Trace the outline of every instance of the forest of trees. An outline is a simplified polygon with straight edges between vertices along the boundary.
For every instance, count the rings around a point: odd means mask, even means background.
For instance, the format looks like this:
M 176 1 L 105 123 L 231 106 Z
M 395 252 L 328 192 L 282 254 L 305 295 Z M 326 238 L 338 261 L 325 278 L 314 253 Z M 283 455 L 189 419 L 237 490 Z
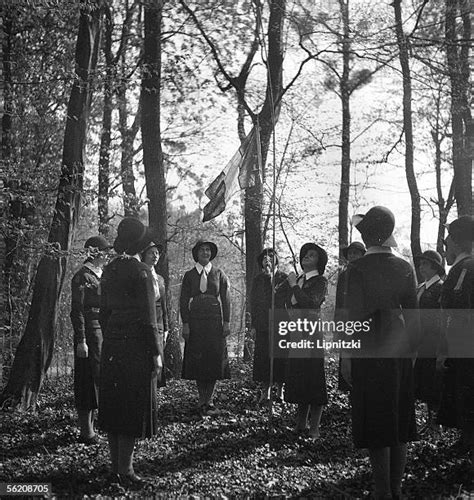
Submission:
M 232 342 L 241 353 L 245 331 L 245 311 L 258 253 L 274 239 L 287 267 L 303 242 L 316 240 L 329 251 L 329 281 L 335 282 L 341 249 L 352 240 L 350 218 L 374 204 L 388 205 L 396 213 L 401 253 L 408 259 L 429 248 L 441 250 L 445 223 L 458 215 L 473 214 L 472 36 L 470 0 L 395 0 L 391 3 L 362 0 L 87 0 L 62 2 L 5 0 L 1 20 L 1 85 L 2 117 L 0 229 L 1 288 L 0 379 L 3 392 L 0 402 L 32 408 L 50 365 L 62 366 L 71 354 L 72 336 L 69 322 L 70 278 L 84 257 L 82 246 L 89 235 L 100 233 L 112 241 L 122 216 L 135 215 L 152 227 L 166 251 L 159 265 L 168 286 L 173 338 L 179 342 L 178 299 L 180 279 L 192 263 L 190 250 L 199 235 L 211 238 L 219 245 L 219 264 L 231 278 L 233 299 Z M 201 223 L 205 188 L 217 176 L 254 126 L 260 131 L 261 169 L 252 185 L 236 193 L 224 213 L 210 222 Z

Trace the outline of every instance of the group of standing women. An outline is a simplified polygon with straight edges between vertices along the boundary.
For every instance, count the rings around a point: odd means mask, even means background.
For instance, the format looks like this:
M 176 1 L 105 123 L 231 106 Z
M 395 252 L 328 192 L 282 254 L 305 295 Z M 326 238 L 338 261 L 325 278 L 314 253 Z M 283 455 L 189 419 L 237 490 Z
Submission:
M 163 356 L 168 324 L 164 280 L 154 271 L 161 249 L 160 245 L 156 244 L 149 229 L 135 218 L 125 218 L 119 225 L 116 239 L 113 246 L 118 255 L 103 269 L 110 246 L 103 237 L 88 238 L 85 245 L 90 254 L 82 269 L 77 272 L 72 281 L 72 304 L 71 317 L 75 334 L 75 394 L 80 426 L 80 441 L 86 444 L 94 444 L 98 439 L 93 427 L 93 411 L 99 408 L 98 423 L 100 428 L 107 433 L 111 462 L 111 472 L 115 479 L 122 483 L 139 483 L 143 480 L 136 474 L 133 467 L 133 454 L 136 438 L 153 436 L 157 429 L 157 388 L 164 384 Z
M 439 422 L 461 428 L 463 444 L 474 452 L 474 383 L 466 383 L 466 376 L 474 375 L 474 361 L 444 358 L 438 359 L 441 318 L 422 315 L 422 330 L 419 326 L 419 306 L 437 309 L 439 293 L 444 307 L 472 309 L 474 305 L 474 260 L 471 255 L 474 227 L 473 218 L 460 218 L 449 226 L 446 242 L 448 263 L 454 265 L 444 285 L 442 259 L 436 252 L 428 251 L 415 259 L 425 280 L 417 289 L 414 271 L 406 261 L 394 255 L 394 215 L 385 207 L 375 207 L 353 221 L 365 244 L 354 242 L 344 252 L 349 264 L 339 278 L 336 296 L 336 318 L 348 321 L 371 321 L 370 333 L 364 335 L 364 355 L 342 351 L 340 368 L 341 384 L 351 391 L 353 439 L 356 447 L 369 449 L 378 498 L 399 498 L 406 459 L 407 443 L 416 438 L 414 405 L 415 387 L 432 412 L 440 408 Z M 133 452 L 136 438 L 154 436 L 157 424 L 156 391 L 164 383 L 163 353 L 167 332 L 167 310 L 163 279 L 154 270 L 162 248 L 154 242 L 150 230 L 134 218 L 125 218 L 119 225 L 113 248 L 119 254 L 102 270 L 109 245 L 102 237 L 89 238 L 85 243 L 91 255 L 72 280 L 72 318 L 75 335 L 75 395 L 81 431 L 80 440 L 87 444 L 98 441 L 93 426 L 93 411 L 99 407 L 99 427 L 107 433 L 113 473 L 120 482 L 141 482 L 133 468 Z M 274 359 L 273 376 L 270 381 L 272 350 L 269 333 L 269 313 L 273 299 L 275 308 L 287 311 L 289 316 L 302 310 L 312 320 L 318 319 L 327 291 L 327 280 L 324 276 L 327 252 L 316 243 L 306 243 L 300 250 L 301 275 L 283 273 L 278 268 L 278 258 L 273 249 L 266 249 L 257 257 L 260 272 L 254 279 L 251 298 L 252 328 L 255 338 L 254 380 L 262 382 L 261 403 L 267 404 L 271 397 L 271 381 L 277 384 L 277 396 L 281 397 L 284 384 L 284 400 L 298 405 L 295 429 L 318 439 L 321 414 L 327 399 L 323 352 L 303 358 Z M 226 340 L 229 334 L 230 306 L 229 282 L 225 274 L 211 263 L 219 250 L 212 241 L 199 241 L 191 251 L 196 265 L 183 277 L 180 301 L 185 346 L 182 378 L 196 380 L 199 397 L 198 409 L 203 415 L 213 411 L 212 401 L 216 380 L 230 377 Z M 449 390 L 440 392 L 436 364 L 449 374 Z M 414 352 L 424 353 L 413 369 Z M 447 330 L 459 327 L 453 315 Z

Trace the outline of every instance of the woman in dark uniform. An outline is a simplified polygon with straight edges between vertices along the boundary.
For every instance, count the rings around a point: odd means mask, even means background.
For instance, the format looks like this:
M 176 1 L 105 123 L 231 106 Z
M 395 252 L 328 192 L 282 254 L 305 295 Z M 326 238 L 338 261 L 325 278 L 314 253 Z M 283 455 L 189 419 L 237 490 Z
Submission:
M 453 447 L 459 454 L 470 453 L 470 473 L 474 472 L 474 350 L 472 338 L 474 329 L 474 258 L 473 254 L 474 242 L 474 217 L 465 215 L 448 224 L 448 234 L 444 241 L 446 261 L 451 267 L 442 289 L 441 295 L 444 323 L 442 345 L 437 361 L 438 368 L 443 371 L 443 388 L 438 420 L 441 425 L 459 429 L 461 433 L 459 440 Z
M 265 404 L 270 400 L 271 387 L 269 382 L 270 374 L 269 323 L 269 314 L 272 304 L 272 273 L 274 269 L 275 309 L 284 309 L 286 296 L 288 291 L 287 275 L 278 270 L 278 258 L 276 252 L 271 248 L 267 248 L 258 256 L 257 261 L 261 272 L 255 276 L 252 287 L 251 296 L 251 318 L 252 336 L 255 340 L 255 344 L 253 368 L 253 381 L 264 383 L 263 385 L 259 402 Z M 283 385 L 285 372 L 285 360 L 276 358 L 273 367 L 273 381 L 277 386 L 280 393 Z
M 338 277 L 336 288 L 335 310 L 334 321 L 336 322 L 345 320 L 344 305 L 344 297 L 347 290 L 347 266 L 344 266 Z M 354 240 L 348 247 L 343 248 L 342 253 L 348 264 L 364 256 L 366 252 L 366 249 L 363 243 Z M 338 389 L 345 392 L 350 391 L 350 388 L 342 376 L 340 366 L 341 360 L 340 358 L 338 374 Z M 344 333 L 343 335 L 336 337 L 342 340 L 348 340 Z
M 327 393 L 324 366 L 324 352 L 314 350 L 314 357 L 298 358 L 292 358 L 288 360 L 285 384 L 285 401 L 298 404 L 296 425 L 295 430 L 302 431 L 308 429 L 308 417 L 309 419 L 309 435 L 314 439 L 319 438 L 319 425 L 323 408 L 327 401 Z M 305 310 L 304 313 L 311 321 L 315 321 L 319 318 L 320 308 L 325 299 L 327 291 L 327 279 L 323 276 L 328 258 L 324 249 L 314 243 L 306 243 L 300 249 L 300 264 L 304 273 L 298 277 L 293 272 L 288 275 L 288 281 L 291 288 L 287 303 L 289 309 Z
M 414 259 L 424 280 L 417 288 L 417 296 L 420 310 L 421 332 L 421 337 L 414 369 L 415 385 L 415 397 L 427 404 L 428 416 L 426 428 L 435 428 L 435 417 L 440 405 L 442 386 L 442 375 L 436 368 L 436 357 L 438 353 L 441 331 L 440 297 L 445 273 L 441 256 L 437 251 L 428 250 Z
M 353 222 L 361 234 L 367 249 L 366 255 L 348 265 L 348 289 L 345 302 L 348 321 L 368 322 L 370 331 L 361 331 L 352 338 L 361 340 L 361 349 L 345 355 L 340 368 L 346 381 L 351 387 L 352 429 L 355 448 L 368 448 L 375 484 L 375 498 L 393 498 L 401 496 L 401 484 L 406 462 L 407 443 L 416 438 L 412 358 L 418 344 L 419 334 L 419 322 L 414 271 L 408 262 L 392 254 L 391 248 L 397 245 L 392 235 L 395 220 L 391 211 L 384 207 L 372 207 L 364 216 L 356 216 Z
M 198 241 L 191 251 L 196 264 L 193 268 L 185 273 L 182 283 L 180 301 L 180 311 L 183 324 L 183 337 L 185 341 L 183 364 L 183 379 L 196 380 L 199 396 L 199 409 L 203 414 L 212 409 L 212 397 L 217 379 L 230 378 L 226 339 L 230 332 L 230 295 L 228 279 L 223 272 L 211 264 L 217 253 L 217 246 L 212 242 Z
M 158 262 L 163 249 L 162 245 L 152 242 L 141 254 L 142 261 L 149 266 L 153 277 L 153 284 L 155 296 L 156 312 L 157 322 L 160 342 L 163 352 L 165 343 L 168 336 L 168 313 L 164 278 L 156 272 L 155 267 Z M 165 376 L 165 371 L 163 369 L 159 383 L 161 387 L 166 385 Z
M 157 426 L 157 377 L 161 376 L 163 353 L 156 320 L 155 294 L 153 286 L 153 278 L 149 266 L 140 261 L 140 254 L 152 241 L 151 232 L 138 219 L 126 218 L 119 223 L 114 248 L 119 255 L 105 267 L 101 282 L 101 298 L 100 321 L 104 335 L 104 341 L 101 362 L 101 372 L 99 410 L 99 425 L 108 435 L 113 473 L 118 474 L 121 482 L 142 483 L 141 478 L 136 475 L 133 466 L 133 454 L 136 438 L 147 438 L 156 434 Z
M 103 236 L 95 236 L 88 239 L 85 243 L 85 248 L 89 250 L 90 255 L 81 268 L 73 277 L 71 285 L 71 295 L 72 299 L 70 316 L 74 332 L 74 388 L 75 404 L 78 414 L 80 430 L 79 441 L 85 444 L 97 444 L 98 438 L 94 430 L 94 410 L 98 408 L 99 378 L 100 361 L 102 342 L 102 333 L 99 323 L 99 310 L 100 304 L 99 285 L 103 267 L 107 259 L 106 253 L 111 247 Z

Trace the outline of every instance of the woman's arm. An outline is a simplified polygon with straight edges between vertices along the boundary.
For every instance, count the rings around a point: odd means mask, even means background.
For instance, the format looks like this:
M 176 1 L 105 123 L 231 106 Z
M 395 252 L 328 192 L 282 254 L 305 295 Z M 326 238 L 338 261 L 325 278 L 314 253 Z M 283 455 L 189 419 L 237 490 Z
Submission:
M 223 323 L 230 323 L 230 288 L 229 281 L 226 275 L 221 271 L 220 272 L 219 293 L 221 301 L 222 307 Z
M 291 288 L 298 305 L 298 307 L 308 309 L 318 309 L 324 300 L 327 292 L 327 281 L 325 277 L 321 276 L 318 276 L 310 279 L 310 286 L 300 288 L 298 284 Z
M 180 296 L 180 313 L 183 324 L 187 324 L 189 321 L 189 302 L 191 298 L 191 284 L 190 273 L 189 271 L 185 273 L 182 282 Z
M 84 300 L 85 298 L 85 284 L 83 272 L 79 271 L 73 278 L 71 284 L 71 308 L 70 317 L 74 332 L 74 342 L 76 345 L 86 341 L 85 330 Z

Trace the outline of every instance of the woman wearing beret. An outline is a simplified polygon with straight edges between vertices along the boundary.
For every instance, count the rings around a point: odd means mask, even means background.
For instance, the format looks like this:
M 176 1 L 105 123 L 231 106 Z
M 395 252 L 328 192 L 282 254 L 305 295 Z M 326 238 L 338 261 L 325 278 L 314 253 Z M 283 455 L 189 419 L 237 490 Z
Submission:
M 250 306 L 251 306 L 251 324 L 253 336 L 255 343 L 253 369 L 253 381 L 261 382 L 263 386 L 259 402 L 266 404 L 270 399 L 271 386 L 269 381 L 270 377 L 269 319 L 269 312 L 272 306 L 272 273 L 274 271 L 275 309 L 284 309 L 286 296 L 288 292 L 287 275 L 278 270 L 278 258 L 276 253 L 271 247 L 262 251 L 257 260 L 261 272 L 255 276 L 252 286 Z M 285 363 L 284 359 L 275 358 L 273 368 L 273 382 L 277 384 L 281 392 L 285 372 Z
M 293 358 L 290 352 L 290 359 L 288 359 L 285 383 L 285 401 L 298 404 L 296 425 L 295 430 L 302 431 L 307 430 L 309 418 L 309 436 L 315 439 L 319 437 L 319 425 L 323 407 L 327 402 L 327 393 L 324 366 L 324 353 L 310 352 L 303 358 Z M 315 243 L 306 243 L 300 249 L 300 264 L 304 272 L 298 278 L 293 271 L 288 276 L 288 283 L 291 288 L 287 302 L 288 309 L 296 309 L 303 310 L 310 320 L 315 321 L 319 318 L 320 309 L 327 292 L 327 279 L 323 276 L 328 259 L 326 251 Z
M 345 266 L 338 276 L 336 288 L 335 310 L 334 321 L 342 321 L 345 319 L 344 310 L 344 296 L 347 291 L 347 266 Z M 366 249 L 363 243 L 356 241 L 342 249 L 342 253 L 348 264 L 364 256 Z M 350 390 L 350 388 L 342 376 L 340 369 L 340 364 L 339 362 L 338 379 L 338 389 L 346 392 Z M 349 340 L 344 334 L 338 336 L 340 340 Z
M 401 494 L 401 485 L 406 461 L 407 443 L 416 438 L 412 359 L 418 345 L 419 333 L 419 319 L 414 271 L 408 262 L 392 254 L 391 248 L 397 245 L 392 235 L 395 220 L 391 211 L 385 207 L 377 206 L 370 209 L 367 214 L 355 217 L 353 221 L 367 248 L 366 254 L 348 265 L 348 287 L 344 302 L 348 321 L 368 322 L 369 330 L 354 334 L 354 339 L 361 341 L 361 348 L 344 354 L 341 366 L 342 374 L 351 387 L 352 421 L 352 431 L 355 448 L 368 448 L 375 485 L 375 498 L 399 498 Z
M 133 466 L 133 454 L 136 438 L 146 438 L 157 434 L 157 378 L 161 375 L 163 354 L 156 318 L 155 294 L 152 274 L 149 266 L 141 262 L 140 254 L 152 241 L 152 234 L 138 219 L 126 218 L 119 223 L 114 248 L 119 255 L 105 267 L 101 282 L 101 298 L 100 321 L 104 334 L 101 368 L 99 411 L 99 426 L 107 432 L 113 472 L 122 483 L 141 483 L 142 479 L 136 475 Z
M 417 287 L 417 295 L 420 311 L 421 333 L 420 345 L 418 349 L 416 362 L 414 367 L 415 393 L 416 398 L 426 403 L 428 411 L 428 419 L 426 427 L 435 427 L 435 417 L 440 405 L 442 386 L 442 374 L 436 370 L 436 357 L 438 353 L 441 331 L 440 297 L 445 273 L 441 256 L 437 251 L 428 250 L 414 259 L 418 266 L 420 274 L 425 280 Z
M 155 297 L 157 324 L 161 346 L 163 350 L 168 336 L 168 313 L 164 278 L 156 272 L 155 267 L 159 261 L 160 255 L 163 251 L 163 246 L 152 241 L 141 254 L 142 261 L 149 266 L 153 277 L 153 285 Z M 165 370 L 163 369 L 159 382 L 159 386 L 165 386 Z
M 89 251 L 89 256 L 79 271 L 74 275 L 71 285 L 71 311 L 70 316 L 74 332 L 74 388 L 75 404 L 78 414 L 80 430 L 79 441 L 85 444 L 98 444 L 98 438 L 94 431 L 94 411 L 98 406 L 100 360 L 102 344 L 102 333 L 99 322 L 99 316 L 100 298 L 99 285 L 103 267 L 107 259 L 106 253 L 111 247 L 103 236 L 93 236 L 86 241 L 84 246 Z
M 199 240 L 191 251 L 196 264 L 193 268 L 185 273 L 182 283 L 180 299 L 180 312 L 183 324 L 182 334 L 185 341 L 182 375 L 184 379 L 196 380 L 199 397 L 199 411 L 204 414 L 212 409 L 212 399 L 216 380 L 230 378 L 226 339 L 230 332 L 230 294 L 228 278 L 221 270 L 212 265 L 212 261 L 217 254 L 217 246 L 212 242 Z

